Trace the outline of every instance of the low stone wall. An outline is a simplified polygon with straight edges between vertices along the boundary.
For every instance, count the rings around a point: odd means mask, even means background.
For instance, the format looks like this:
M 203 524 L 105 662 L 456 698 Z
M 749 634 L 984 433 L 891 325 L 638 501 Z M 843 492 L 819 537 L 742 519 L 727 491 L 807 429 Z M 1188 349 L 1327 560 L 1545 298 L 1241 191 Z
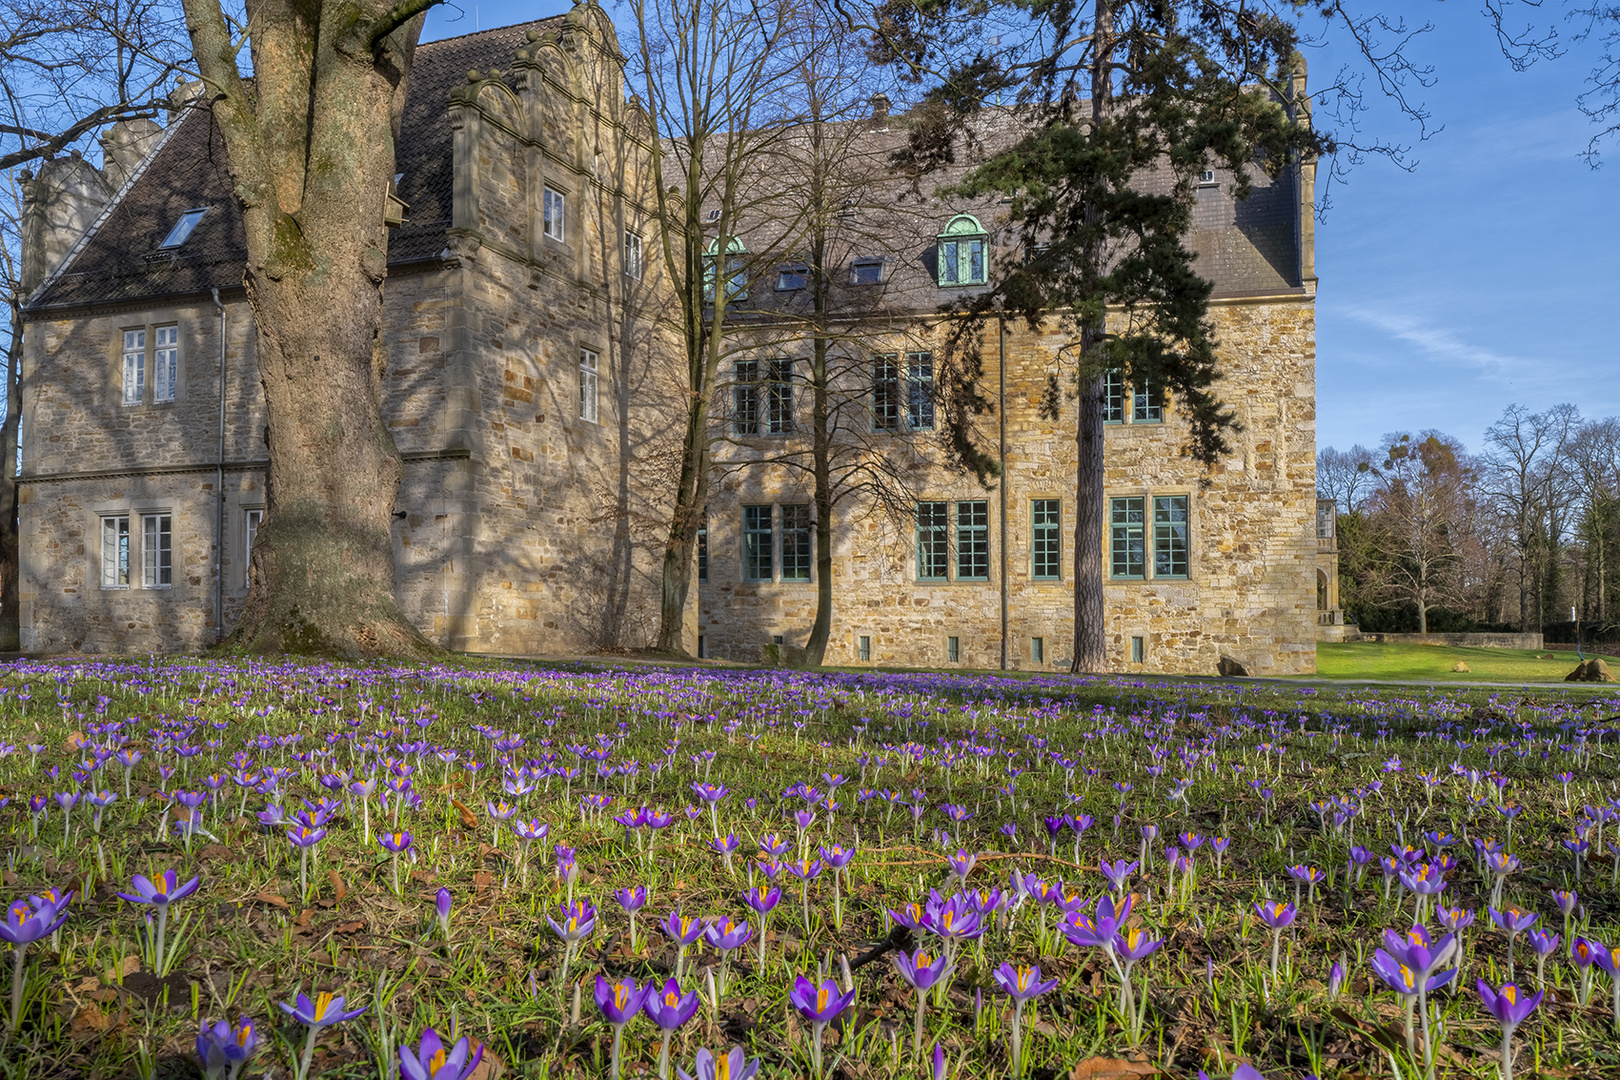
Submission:
M 1543 635 L 1539 633 L 1454 633 L 1432 634 L 1400 633 L 1371 633 L 1363 632 L 1360 640 L 1382 643 L 1393 643 L 1459 647 L 1486 647 L 1537 650 L 1544 649 Z

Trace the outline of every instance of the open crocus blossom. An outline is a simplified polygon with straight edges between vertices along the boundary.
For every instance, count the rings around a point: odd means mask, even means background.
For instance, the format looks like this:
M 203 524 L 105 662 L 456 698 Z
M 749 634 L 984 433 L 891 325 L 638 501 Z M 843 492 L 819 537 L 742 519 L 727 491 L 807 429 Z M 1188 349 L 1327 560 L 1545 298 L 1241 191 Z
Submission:
M 660 1080 L 669 1080 L 670 1073 L 669 1056 L 670 1039 L 674 1031 L 687 1023 L 699 1008 L 700 1000 L 696 992 L 681 993 L 677 980 L 671 977 L 660 991 L 654 991 L 650 985 L 643 1001 L 643 1011 L 663 1032 L 659 1069 Z
M 954 965 L 949 957 L 942 953 L 931 956 L 925 948 L 920 948 L 910 957 L 901 950 L 891 954 L 896 968 L 903 979 L 914 988 L 916 999 L 916 1009 L 912 1053 L 913 1061 L 919 1056 L 924 1025 L 924 1015 L 927 991 L 948 977 Z
M 638 989 L 633 978 L 625 977 L 610 983 L 599 974 L 596 981 L 595 1000 L 606 1021 L 613 1027 L 613 1040 L 610 1061 L 610 1080 L 619 1080 L 623 1029 L 643 1007 L 645 1000 L 653 988 L 650 984 Z
M 1022 1011 L 1026 1001 L 1046 993 L 1056 987 L 1057 979 L 1041 982 L 1041 972 L 1038 966 L 1015 966 L 1004 961 L 993 975 L 996 982 L 1015 1001 L 1012 1028 L 1012 1056 L 1014 1080 L 1018 1080 L 1023 1071 L 1022 1041 L 1021 1036 Z
M 704 1047 L 697 1051 L 693 1074 L 688 1074 L 685 1070 L 677 1068 L 678 1080 L 753 1080 L 758 1071 L 760 1062 L 758 1058 L 748 1060 L 742 1047 L 734 1046 L 725 1055 L 717 1056 Z
M 415 1052 L 407 1045 L 400 1045 L 399 1050 L 401 1080 L 465 1080 L 476 1070 L 483 1056 L 483 1047 L 472 1048 L 468 1037 L 462 1035 L 448 1051 L 436 1030 L 431 1028 L 424 1029 Z
M 74 893 L 70 891 L 58 901 L 50 898 L 37 898 L 33 901 L 19 899 L 12 904 L 0 926 L 0 938 L 12 945 L 15 953 L 9 1031 L 13 1035 L 21 1021 L 25 981 L 25 951 L 28 944 L 43 939 L 60 927 L 67 917 L 65 910 Z
M 1514 983 L 1504 983 L 1496 992 L 1482 979 L 1477 981 L 1477 989 L 1485 1005 L 1502 1027 L 1503 1037 L 1501 1057 L 1501 1068 L 1503 1080 L 1512 1080 L 1512 1059 L 1511 1040 L 1514 1029 L 1528 1017 L 1540 1003 L 1543 997 L 1542 991 L 1526 998 Z
M 258 1047 L 252 1019 L 245 1018 L 234 1025 L 222 1020 L 210 1026 L 205 1021 L 197 1039 L 196 1050 L 207 1080 L 235 1080 L 239 1072 Z
M 804 1020 L 810 1024 L 813 1032 L 812 1049 L 812 1062 L 816 1077 L 823 1077 L 822 1040 L 825 1027 L 845 1011 L 855 999 L 854 990 L 840 994 L 837 984 L 828 978 L 818 985 L 800 974 L 789 991 L 789 1000 Z
M 296 1080 L 303 1080 L 307 1076 L 315 1041 L 320 1031 L 326 1027 L 358 1017 L 366 1011 L 364 1007 L 351 1011 L 344 1011 L 345 996 L 321 992 L 313 1002 L 304 993 L 299 993 L 294 1004 L 278 1003 L 280 1008 L 292 1018 L 306 1025 L 308 1029 L 304 1050 L 295 1072 Z

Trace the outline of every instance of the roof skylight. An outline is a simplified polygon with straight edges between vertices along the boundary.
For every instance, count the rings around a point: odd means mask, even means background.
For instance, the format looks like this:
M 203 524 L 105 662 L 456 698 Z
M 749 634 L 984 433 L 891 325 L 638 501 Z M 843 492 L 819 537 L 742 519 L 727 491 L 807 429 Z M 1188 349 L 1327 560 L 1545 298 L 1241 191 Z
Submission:
M 207 211 L 208 207 L 186 210 L 176 222 L 160 245 L 159 250 L 173 249 L 182 246 L 192 234 Z

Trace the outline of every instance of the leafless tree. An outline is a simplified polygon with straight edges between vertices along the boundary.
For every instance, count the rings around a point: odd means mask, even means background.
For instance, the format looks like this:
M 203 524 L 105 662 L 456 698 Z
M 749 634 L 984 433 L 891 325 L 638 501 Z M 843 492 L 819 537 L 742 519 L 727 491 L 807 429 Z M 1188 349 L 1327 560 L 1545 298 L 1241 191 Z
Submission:
M 1444 604 L 1461 605 L 1464 594 L 1460 573 L 1473 468 L 1460 443 L 1435 431 L 1426 431 L 1415 440 L 1409 433 L 1398 433 L 1387 437 L 1382 448 L 1382 461 L 1369 469 L 1377 484 L 1369 503 L 1368 518 L 1372 541 L 1381 548 L 1383 557 L 1373 564 L 1373 595 L 1415 607 L 1420 633 L 1427 633 L 1430 610 Z
M 1484 492 L 1505 525 L 1519 596 L 1518 624 L 1527 632 L 1541 627 L 1551 586 L 1556 584 L 1558 547 L 1564 539 L 1574 493 L 1566 453 L 1581 424 L 1578 410 L 1572 405 L 1562 404 L 1537 414 L 1520 405 L 1511 405 L 1485 435 Z
M 1373 452 L 1356 443 L 1346 452 L 1330 447 L 1323 448 L 1317 454 L 1317 489 L 1319 497 L 1334 499 L 1338 513 L 1350 514 L 1361 508 L 1362 503 L 1375 487 L 1376 477 L 1373 471 Z

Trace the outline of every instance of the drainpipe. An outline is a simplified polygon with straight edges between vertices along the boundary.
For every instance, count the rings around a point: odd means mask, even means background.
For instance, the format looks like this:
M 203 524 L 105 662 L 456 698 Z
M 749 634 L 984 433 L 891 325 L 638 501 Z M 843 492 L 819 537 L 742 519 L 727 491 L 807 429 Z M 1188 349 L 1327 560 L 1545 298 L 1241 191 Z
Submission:
M 225 491 L 223 485 L 223 467 L 225 455 L 226 389 L 227 364 L 226 309 L 221 300 L 217 287 L 210 291 L 219 316 L 219 367 L 220 375 L 218 444 L 216 466 L 216 492 L 217 496 L 216 523 L 215 603 L 216 645 L 223 641 L 225 514 Z
M 1008 642 L 1009 614 L 1007 526 L 1008 504 L 1006 393 L 1006 361 L 1005 316 L 998 318 L 999 429 L 1000 499 L 1000 519 L 999 536 L 1000 564 L 1001 670 L 1007 670 L 1009 662 Z

